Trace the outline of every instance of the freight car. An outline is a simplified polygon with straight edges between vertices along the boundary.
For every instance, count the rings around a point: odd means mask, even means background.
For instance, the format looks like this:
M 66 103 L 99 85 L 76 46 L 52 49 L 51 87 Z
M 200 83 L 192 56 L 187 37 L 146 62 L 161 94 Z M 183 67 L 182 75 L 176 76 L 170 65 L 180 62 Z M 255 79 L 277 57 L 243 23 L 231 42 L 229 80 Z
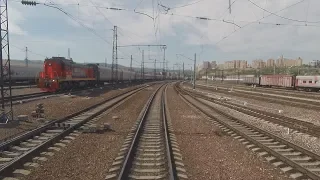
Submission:
M 262 75 L 260 78 L 260 86 L 277 87 L 294 88 L 295 82 L 295 78 L 294 76 L 286 75 Z
M 248 85 L 255 85 L 263 87 L 276 87 L 293 89 L 298 90 L 315 91 L 319 91 L 320 89 L 320 76 L 301 76 L 281 75 L 262 75 L 259 77 L 255 77 L 252 75 L 248 75 L 252 77 L 245 77 L 241 83 Z

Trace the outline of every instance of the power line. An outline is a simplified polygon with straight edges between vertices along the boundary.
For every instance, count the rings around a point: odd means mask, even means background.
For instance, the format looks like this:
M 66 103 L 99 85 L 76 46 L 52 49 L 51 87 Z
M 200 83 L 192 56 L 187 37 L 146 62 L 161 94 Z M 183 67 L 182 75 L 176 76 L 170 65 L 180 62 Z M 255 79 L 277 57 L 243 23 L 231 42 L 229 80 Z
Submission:
M 258 5 L 250 0 L 246 0 L 248 1 L 257 7 L 263 10 L 264 11 L 265 11 L 273 15 L 281 18 L 284 19 L 291 21 L 297 22 L 312 23 L 320 23 L 320 21 L 313 21 L 299 20 L 286 17 L 282 16 L 279 15 L 273 12 L 267 10 Z M 302 0 L 304 1 L 306 0 Z
M 218 44 L 229 37 L 233 34 L 240 30 L 241 29 L 242 29 L 254 23 L 261 21 L 261 20 L 266 18 L 274 14 L 270 14 L 266 16 L 259 19 L 255 21 L 251 22 L 248 23 L 243 26 L 241 27 L 243 28 L 238 28 L 238 29 L 232 32 L 226 36 L 221 39 L 216 43 L 214 44 L 216 45 Z M 282 11 L 292 7 L 305 1 L 306 0 L 302 0 L 298 2 L 297 2 L 286 7 L 276 12 L 277 13 L 281 12 Z
M 36 53 L 32 51 L 31 52 L 29 48 L 28 50 L 28 53 L 35 54 L 33 55 L 41 56 L 46 58 L 47 56 L 37 53 Z M 25 52 L 25 49 L 23 48 L 21 48 L 12 44 L 9 45 L 11 46 L 24 52 Z
M 169 12 L 167 11 L 174 9 L 182 8 L 196 4 L 205 0 L 197 0 L 199 1 L 192 2 L 184 5 L 173 7 L 169 7 L 164 5 L 160 3 L 157 4 L 159 5 L 165 9 L 165 11 Z
M 38 3 L 43 5 L 49 7 L 51 7 L 57 9 L 62 12 L 70 18 L 75 21 L 83 27 L 85 28 L 101 39 L 111 46 L 112 44 L 101 36 L 93 29 L 87 26 L 80 21 L 79 21 L 69 13 L 67 12 L 61 8 L 56 6 L 48 5 L 50 4 Z
M 143 12 L 136 11 L 136 9 L 140 6 L 143 1 L 144 0 L 140 0 L 140 1 L 136 7 L 134 8 L 134 12 L 138 14 L 140 14 L 148 17 L 154 20 L 155 19 L 151 16 Z
M 93 4 L 98 11 L 104 18 L 106 20 L 110 22 L 113 27 L 115 25 L 104 15 L 96 5 L 92 0 L 88 0 L 92 3 L 90 4 Z

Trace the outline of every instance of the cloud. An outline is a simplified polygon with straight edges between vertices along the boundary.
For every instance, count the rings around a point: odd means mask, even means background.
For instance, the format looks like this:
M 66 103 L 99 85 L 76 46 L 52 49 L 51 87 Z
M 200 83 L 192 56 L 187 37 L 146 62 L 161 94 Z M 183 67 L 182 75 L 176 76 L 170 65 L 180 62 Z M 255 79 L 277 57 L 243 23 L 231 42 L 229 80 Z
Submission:
M 186 43 L 195 45 L 206 44 L 217 46 L 222 52 L 249 52 L 256 49 L 263 51 L 269 52 L 281 50 L 304 50 L 308 47 L 307 51 L 316 50 L 316 46 L 315 41 L 319 41 L 318 28 L 305 26 L 298 27 L 295 25 L 304 25 L 304 23 L 289 21 L 275 16 L 271 16 L 260 21 L 269 22 L 274 24 L 279 23 L 289 24 L 287 25 L 278 26 L 272 25 L 254 23 L 246 27 L 240 28 L 234 25 L 221 22 L 209 21 L 193 20 L 193 26 L 188 32 L 188 37 Z M 233 4 L 232 9 L 232 14 L 228 15 L 227 5 L 227 1 L 221 0 L 207 1 L 183 8 L 175 10 L 174 14 L 180 14 L 188 16 L 208 17 L 212 19 L 220 17 L 226 21 L 234 21 L 241 26 L 243 26 L 248 23 L 264 17 L 270 14 L 258 8 L 248 1 L 240 1 Z M 306 20 L 307 5 L 307 1 L 280 13 L 279 15 L 295 19 Z M 265 1 L 257 1 L 256 4 L 272 12 L 274 12 L 300 1 L 292 0 L 281 1 L 269 0 L 265 6 Z M 315 21 L 320 18 L 319 13 L 316 8 L 320 3 L 317 1 L 309 1 L 313 3 L 309 8 L 308 13 L 308 21 Z M 192 20 L 186 20 L 185 23 L 191 23 Z
M 25 19 L 22 14 L 18 9 L 8 6 L 8 10 L 9 24 L 9 33 L 15 35 L 26 35 L 27 33 L 20 27 L 19 23 L 22 23 L 20 22 L 25 21 Z
M 273 15 L 268 17 L 269 13 L 262 10 L 246 0 L 237 0 L 232 6 L 232 14 L 229 13 L 227 0 L 204 0 L 192 5 L 181 8 L 174 8 L 167 12 L 155 3 L 153 8 L 151 1 L 143 1 L 137 10 L 152 16 L 160 11 L 160 15 L 153 21 L 150 17 L 132 12 L 141 0 L 125 0 L 121 1 L 113 0 L 89 0 L 85 1 L 77 0 L 71 0 L 67 2 L 63 0 L 54 0 L 57 4 L 86 26 L 92 29 L 112 45 L 112 29 L 114 25 L 118 26 L 118 45 L 143 44 L 168 44 L 167 57 L 171 56 L 172 62 L 175 61 L 175 53 L 181 53 L 198 52 L 204 49 L 203 58 L 217 58 L 226 59 L 239 56 L 238 59 L 266 57 L 272 57 L 282 52 L 294 54 L 298 52 L 305 56 L 318 53 L 317 44 L 320 39 L 318 32 L 320 23 L 308 23 L 296 22 L 287 20 Z M 72 47 L 80 60 L 91 58 L 87 51 L 94 54 L 93 59 L 104 59 L 104 57 L 111 57 L 112 48 L 78 23 L 56 10 L 42 16 L 49 16 L 58 21 L 60 27 L 68 30 L 65 35 L 43 38 L 48 40 L 47 45 L 34 42 L 34 46 L 41 51 L 51 54 L 57 54 L 68 47 Z M 320 5 L 320 1 L 312 0 L 305 1 L 278 13 L 282 16 L 305 21 L 319 21 L 320 13 L 317 9 Z M 12 8 L 10 18 L 10 32 L 22 36 L 19 42 L 33 46 L 32 41 L 36 41 L 44 37 L 25 32 L 21 25 L 26 20 L 17 6 Z M 250 0 L 258 5 L 272 12 L 276 12 L 282 9 L 300 1 L 301 0 Z M 162 0 L 161 4 L 168 7 L 179 7 L 196 1 L 193 0 Z M 138 49 L 134 48 L 121 48 L 119 54 L 127 58 L 132 54 L 140 61 L 141 55 Z M 128 10 L 120 11 L 108 10 L 102 7 L 120 7 Z M 198 19 L 193 17 L 204 17 L 223 20 L 227 22 L 212 20 L 208 21 Z M 150 50 L 155 54 L 163 54 L 160 50 L 155 48 Z M 265 17 L 260 23 L 245 24 Z M 53 30 L 49 30 L 48 36 L 56 34 Z M 79 6 L 69 5 L 80 2 Z M 99 6 L 100 13 L 94 6 Z M 287 25 L 275 26 L 276 23 Z M 139 49 L 144 49 L 146 54 L 148 47 Z M 51 48 L 49 52 L 45 47 Z M 233 20 L 237 25 L 232 24 Z M 310 4 L 308 9 L 308 1 Z

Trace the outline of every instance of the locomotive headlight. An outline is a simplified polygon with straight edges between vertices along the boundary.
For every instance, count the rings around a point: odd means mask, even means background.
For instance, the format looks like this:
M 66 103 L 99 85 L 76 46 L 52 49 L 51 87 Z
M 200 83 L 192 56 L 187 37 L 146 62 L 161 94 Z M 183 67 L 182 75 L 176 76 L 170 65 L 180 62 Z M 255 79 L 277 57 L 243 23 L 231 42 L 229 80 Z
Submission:
M 55 80 L 52 80 L 52 82 L 55 82 Z

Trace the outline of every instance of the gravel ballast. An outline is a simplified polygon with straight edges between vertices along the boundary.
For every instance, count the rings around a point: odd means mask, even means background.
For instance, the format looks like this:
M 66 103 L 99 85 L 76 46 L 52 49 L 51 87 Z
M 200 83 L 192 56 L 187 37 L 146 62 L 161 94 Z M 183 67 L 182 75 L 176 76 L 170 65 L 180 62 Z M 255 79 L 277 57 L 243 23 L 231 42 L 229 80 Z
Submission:
M 246 102 L 248 107 L 274 113 L 279 113 L 279 110 L 281 110 L 281 115 L 282 115 L 300 120 L 304 121 L 311 122 L 317 125 L 320 125 L 320 121 L 319 116 L 320 116 L 320 112 L 316 110 L 307 109 L 303 108 L 295 107 L 288 105 L 282 105 L 275 103 L 271 103 L 257 100 L 249 98 L 245 98 L 234 95 L 233 92 L 229 92 L 223 93 L 215 91 L 213 87 L 212 90 L 206 90 L 198 87 L 197 91 L 199 91 L 208 93 L 212 94 L 213 97 L 217 96 L 230 98 L 230 101 L 234 103 L 242 104 Z
M 268 122 L 262 119 L 251 116 L 222 106 L 211 102 L 206 100 L 200 99 L 201 101 L 206 103 L 220 110 L 227 112 L 232 116 L 240 119 L 248 123 L 260 128 L 264 130 L 266 130 L 291 142 L 295 144 L 297 144 L 311 151 L 320 155 L 320 142 L 319 138 L 313 137 L 309 135 L 302 133 L 292 132 L 291 130 L 288 134 L 288 128 Z
M 211 124 L 208 120 L 204 118 L 183 102 L 173 89 L 171 85 L 167 90 L 168 106 L 170 111 L 174 132 L 177 138 L 189 179 L 197 179 L 201 180 L 206 179 L 223 180 L 221 179 L 244 180 L 255 180 L 262 179 L 275 180 L 290 179 L 277 169 L 257 156 L 252 152 L 247 150 L 244 145 L 230 137 L 222 134 L 219 128 Z
M 61 180 L 95 180 L 104 179 L 112 163 L 131 128 L 136 121 L 144 105 L 147 101 L 149 97 L 154 91 L 155 87 L 153 86 L 152 88 L 144 90 L 135 95 L 125 102 L 113 110 L 108 114 L 100 118 L 96 123 L 101 123 L 106 122 L 110 124 L 113 131 L 105 132 L 101 134 L 92 133 L 88 134 L 81 134 L 66 147 L 56 154 L 46 162 L 42 164 L 39 168 L 37 168 L 28 176 L 22 179 L 27 180 Z M 118 119 L 113 119 L 114 116 L 118 116 Z
M 45 118 L 48 120 L 58 119 L 79 111 L 87 107 L 91 106 L 118 94 L 122 93 L 130 89 L 135 88 L 133 87 L 117 90 L 103 90 L 85 91 L 81 94 L 73 96 L 62 95 L 62 96 L 45 99 L 37 100 L 22 104 L 18 104 L 13 107 L 14 116 L 23 115 L 29 115 L 29 122 L 21 122 L 19 126 L 11 128 L 0 128 L 0 140 L 10 137 L 22 132 L 35 128 L 43 122 L 38 122 L 31 117 L 31 112 L 35 110 L 38 103 L 43 103 L 45 114 Z
M 258 87 L 254 88 L 254 91 L 259 92 L 264 92 L 272 94 L 277 94 L 289 96 L 296 96 L 308 98 L 318 98 L 320 97 L 320 93 L 318 92 L 307 92 L 302 90 L 300 91 L 291 89 L 287 89 L 272 87 L 273 88 L 266 87 L 262 87 L 256 86 Z M 208 85 L 217 86 L 228 88 L 234 87 L 232 88 L 236 89 L 247 90 L 251 91 L 252 90 L 252 86 L 248 85 L 232 83 L 225 83 L 217 82 L 219 83 L 212 81 L 208 81 Z M 198 81 L 197 83 L 204 85 L 206 85 L 206 82 L 204 81 Z

